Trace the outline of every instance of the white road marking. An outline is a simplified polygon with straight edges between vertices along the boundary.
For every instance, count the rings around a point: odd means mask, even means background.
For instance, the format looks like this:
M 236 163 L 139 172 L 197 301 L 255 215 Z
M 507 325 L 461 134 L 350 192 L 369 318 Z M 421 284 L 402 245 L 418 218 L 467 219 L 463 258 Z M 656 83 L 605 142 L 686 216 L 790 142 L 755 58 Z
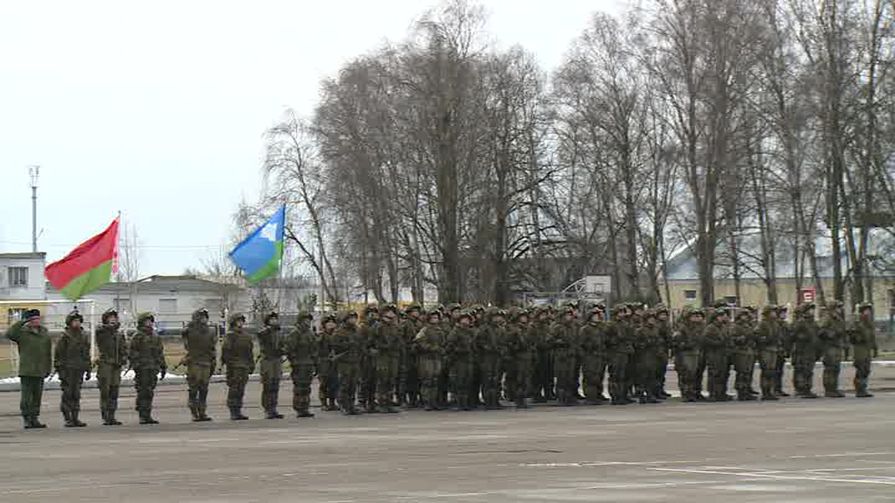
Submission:
M 880 478 L 850 478 L 852 479 L 811 476 L 796 476 L 776 475 L 768 473 L 748 472 L 735 472 L 715 470 L 678 469 L 671 468 L 648 468 L 651 470 L 683 473 L 724 475 L 751 478 L 764 478 L 778 480 L 794 480 L 815 481 L 852 484 L 855 483 L 891 485 L 895 486 L 895 480 L 880 480 Z

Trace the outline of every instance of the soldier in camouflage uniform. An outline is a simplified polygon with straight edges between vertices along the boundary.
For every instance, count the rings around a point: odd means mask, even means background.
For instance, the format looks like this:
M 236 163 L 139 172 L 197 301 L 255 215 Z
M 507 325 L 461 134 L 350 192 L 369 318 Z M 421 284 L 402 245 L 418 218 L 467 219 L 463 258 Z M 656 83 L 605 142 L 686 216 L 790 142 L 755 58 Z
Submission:
M 159 424 L 151 415 L 154 391 L 159 379 L 164 379 L 167 371 L 167 366 L 164 355 L 164 348 L 160 337 L 155 333 L 154 324 L 154 316 L 150 313 L 140 313 L 137 318 L 137 330 L 130 342 L 128 357 L 131 367 L 135 373 L 134 384 L 136 391 L 136 409 L 139 415 L 140 424 Z
M 849 332 L 850 340 L 853 347 L 853 363 L 855 370 L 854 385 L 857 397 L 866 398 L 874 396 L 868 390 L 868 381 L 871 370 L 872 357 L 878 357 L 878 348 L 876 338 L 872 304 L 864 304 L 858 305 L 858 319 L 853 324 Z
M 534 337 L 536 344 L 536 361 L 533 390 L 536 402 L 542 403 L 555 399 L 554 384 L 554 358 L 551 341 L 552 337 L 550 329 L 550 314 L 546 307 L 537 308 L 533 325 Z
M 246 420 L 249 418 L 242 413 L 243 401 L 246 386 L 250 374 L 255 371 L 254 342 L 252 336 L 245 330 L 244 326 L 246 319 L 244 315 L 237 313 L 230 317 L 228 330 L 222 346 L 222 364 L 226 366 L 226 377 L 228 388 L 227 403 L 230 413 L 230 420 Z
M 514 380 L 507 379 L 506 387 L 513 386 L 512 395 L 517 408 L 528 408 L 527 399 L 530 391 L 529 386 L 531 381 L 535 355 L 534 353 L 536 342 L 529 320 L 529 311 L 514 307 L 509 314 L 511 323 L 508 327 L 505 344 L 508 366 L 508 373 L 514 376 Z
M 726 309 L 716 308 L 713 312 L 705 329 L 703 337 L 703 345 L 705 358 L 708 371 L 708 388 L 710 401 L 728 401 L 732 398 L 726 392 L 729 377 L 730 363 L 729 347 L 731 343 L 729 321 Z
M 818 398 L 811 390 L 813 383 L 813 374 L 817 356 L 818 327 L 814 315 L 815 306 L 812 302 L 798 306 L 796 310 L 797 318 L 792 327 L 793 348 L 792 353 L 792 363 L 794 368 L 793 377 L 793 383 L 796 395 L 805 398 Z
M 642 314 L 642 322 L 636 330 L 634 345 L 636 357 L 635 375 L 634 379 L 638 400 L 641 404 L 650 403 L 658 403 L 658 399 L 655 394 L 657 388 L 656 377 L 656 368 L 662 347 L 659 331 L 658 321 L 654 311 L 648 310 Z
M 285 342 L 285 352 L 290 364 L 293 387 L 293 399 L 292 406 L 298 418 L 305 418 L 314 417 L 314 413 L 309 412 L 311 387 L 314 373 L 315 363 L 318 357 L 319 341 L 311 326 L 313 316 L 308 312 L 304 311 L 298 314 L 295 328 L 289 334 Z
M 551 332 L 551 346 L 554 357 L 554 366 L 556 378 L 556 385 L 557 405 L 568 406 L 577 405 L 577 393 L 575 389 L 576 379 L 575 374 L 579 348 L 578 332 L 579 328 L 576 322 L 574 309 L 567 306 L 562 313 L 560 320 L 553 325 Z
M 458 410 L 467 411 L 471 409 L 469 394 L 471 383 L 473 364 L 475 356 L 473 347 L 476 335 L 472 326 L 474 315 L 468 311 L 463 311 L 446 337 L 444 346 L 445 356 L 451 360 L 450 377 L 451 384 L 456 393 L 455 397 Z
M 616 306 L 614 313 L 615 318 L 608 328 L 606 338 L 606 346 L 609 377 L 609 388 L 612 405 L 625 405 L 633 402 L 628 396 L 629 392 L 627 375 L 628 371 L 628 362 L 634 351 L 633 344 L 633 328 L 629 320 L 630 311 L 627 305 L 621 304 Z
M 186 355 L 183 363 L 187 365 L 188 401 L 193 422 L 202 422 L 211 421 L 210 417 L 206 415 L 208 388 L 210 380 L 215 371 L 217 356 L 216 352 L 217 342 L 217 336 L 214 330 L 209 325 L 209 315 L 207 310 L 199 309 L 193 313 L 192 318 L 182 333 L 182 339 Z
M 437 310 L 431 310 L 427 316 L 427 323 L 420 331 L 414 339 L 415 352 L 418 356 L 418 364 L 421 387 L 421 395 L 427 411 L 440 410 L 442 406 L 439 402 L 438 391 L 438 379 L 441 374 L 443 359 L 446 353 L 446 342 L 445 327 L 441 320 L 441 313 Z
M 84 379 L 89 379 L 90 373 L 90 342 L 88 337 L 82 329 L 83 318 L 77 311 L 73 311 L 65 318 L 65 329 L 55 348 L 54 357 L 55 369 L 59 377 L 62 391 L 60 409 L 64 417 L 66 427 L 83 427 L 87 425 L 79 420 L 81 389 Z
M 827 303 L 822 313 L 822 320 L 818 332 L 818 349 L 824 366 L 823 377 L 823 383 L 825 391 L 824 396 L 831 398 L 840 398 L 845 396 L 838 388 L 838 384 L 844 345 L 846 341 L 846 325 L 843 318 L 842 305 L 839 301 Z
M 358 383 L 358 400 L 367 413 L 379 412 L 376 408 L 377 378 L 376 359 L 366 352 L 374 342 L 380 319 L 379 307 L 371 304 L 365 308 L 362 323 L 358 329 L 365 350 L 361 357 L 359 368 Z
M 399 411 L 393 407 L 393 398 L 395 394 L 394 385 L 397 377 L 399 364 L 403 350 L 404 342 L 401 325 L 399 324 L 397 307 L 393 304 L 388 304 L 380 311 L 380 321 L 372 334 L 369 350 L 370 358 L 375 369 L 377 394 L 376 399 L 377 411 L 387 413 L 395 413 Z
M 655 309 L 659 335 L 659 351 L 658 360 L 656 363 L 656 387 L 655 396 L 660 399 L 670 398 L 670 394 L 665 391 L 665 384 L 667 368 L 671 351 L 672 328 L 669 318 L 669 311 L 664 305 L 658 304 Z
M 477 357 L 473 359 L 472 370 L 472 375 L 470 381 L 469 399 L 472 408 L 474 408 L 485 405 L 481 398 L 483 398 L 481 394 L 483 385 L 482 369 L 481 364 Z M 487 326 L 487 316 L 485 307 L 481 305 L 476 305 L 472 308 L 474 316 L 472 327 L 476 336 Z
M 753 378 L 756 355 L 756 329 L 753 318 L 754 309 L 750 307 L 745 307 L 738 312 L 731 334 L 734 368 L 736 373 L 735 386 L 738 400 L 743 401 L 756 400 L 752 392 L 751 385 Z
M 402 333 L 404 341 L 402 348 L 401 365 L 400 370 L 398 399 L 410 408 L 415 408 L 419 406 L 419 377 L 417 365 L 417 358 L 414 352 L 413 340 L 422 328 L 424 324 L 420 318 L 421 308 L 418 304 L 412 304 L 407 307 L 402 325 Z
M 500 402 L 500 389 L 502 380 L 500 363 L 504 349 L 504 344 L 506 337 L 505 321 L 506 317 L 504 310 L 496 308 L 490 308 L 486 314 L 487 318 L 484 326 L 477 333 L 474 347 L 477 361 L 481 367 L 482 383 L 482 395 L 487 409 L 502 409 Z
M 778 397 L 787 397 L 791 395 L 783 391 L 783 387 L 786 359 L 791 357 L 793 344 L 791 328 L 786 320 L 788 311 L 787 306 L 777 306 L 776 318 L 779 330 L 779 345 L 777 359 L 777 367 L 775 375 L 774 394 Z
M 605 402 L 606 398 L 603 394 L 605 368 L 606 370 L 606 336 L 608 328 L 604 318 L 605 308 L 600 305 L 594 307 L 589 313 L 584 325 L 579 331 L 579 337 L 580 349 L 583 367 L 586 403 L 590 405 L 598 405 Z
M 330 360 L 334 365 L 339 378 L 339 407 L 344 415 L 356 415 L 360 412 L 356 409 L 357 389 L 361 363 L 366 347 L 357 325 L 357 314 L 353 312 L 343 312 L 339 318 L 340 324 L 333 334 L 329 342 L 330 350 Z
M 284 416 L 278 412 L 278 400 L 280 384 L 282 373 L 282 359 L 286 354 L 285 341 L 281 335 L 278 314 L 274 312 L 270 312 L 263 317 L 263 326 L 257 335 L 260 352 L 260 375 L 262 387 L 261 403 L 267 419 L 280 419 Z
M 109 309 L 101 315 L 101 324 L 96 330 L 96 339 L 98 354 L 98 363 L 96 373 L 100 395 L 100 407 L 104 425 L 122 425 L 115 417 L 118 405 L 118 399 L 122 368 L 127 365 L 127 344 L 125 336 L 119 329 L 118 313 L 113 309 Z
M 678 377 L 678 381 L 683 401 L 688 402 L 698 401 L 697 395 L 700 393 L 696 386 L 696 380 L 702 376 L 698 376 L 699 361 L 702 344 L 702 338 L 704 330 L 704 315 L 700 309 L 686 308 L 682 313 L 682 319 L 672 337 L 672 346 L 675 352 L 675 366 Z
M 776 389 L 778 366 L 778 354 L 780 350 L 782 335 L 781 325 L 777 317 L 778 310 L 776 306 L 768 305 L 762 309 L 762 318 L 756 330 L 756 350 L 761 372 L 760 378 L 761 400 L 778 400 Z
M 330 346 L 331 341 L 338 326 L 337 316 L 332 313 L 327 313 L 321 320 L 321 330 L 318 336 L 317 376 L 318 382 L 318 393 L 321 404 L 321 408 L 325 411 L 338 411 L 337 401 L 340 386 L 338 373 L 335 363 L 330 359 L 334 354 Z
M 39 422 L 40 409 L 44 383 L 44 379 L 51 373 L 52 363 L 52 343 L 47 329 L 41 325 L 40 311 L 36 309 L 31 309 L 24 312 L 21 320 L 13 324 L 6 332 L 6 337 L 17 344 L 19 355 L 19 365 L 18 374 L 20 378 L 21 395 L 20 409 L 25 429 L 40 428 L 46 428 L 45 424 Z

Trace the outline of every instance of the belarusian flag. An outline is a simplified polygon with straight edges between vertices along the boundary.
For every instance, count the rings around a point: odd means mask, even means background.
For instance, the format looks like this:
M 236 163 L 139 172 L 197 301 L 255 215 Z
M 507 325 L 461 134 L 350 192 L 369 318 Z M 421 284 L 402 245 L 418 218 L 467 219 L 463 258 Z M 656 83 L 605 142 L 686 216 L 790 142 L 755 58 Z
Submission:
M 117 270 L 119 218 L 116 218 L 104 231 L 81 244 L 61 260 L 49 264 L 45 270 L 45 275 L 49 282 L 67 298 L 71 300 L 75 300 L 109 282 L 112 272 Z

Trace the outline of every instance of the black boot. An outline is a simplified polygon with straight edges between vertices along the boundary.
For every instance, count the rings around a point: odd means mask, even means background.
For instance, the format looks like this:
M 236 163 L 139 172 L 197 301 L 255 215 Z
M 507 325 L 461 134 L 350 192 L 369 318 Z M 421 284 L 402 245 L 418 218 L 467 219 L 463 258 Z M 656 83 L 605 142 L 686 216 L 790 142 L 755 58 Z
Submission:
M 87 427 L 86 423 L 83 422 L 79 420 L 79 411 L 72 411 L 71 414 L 71 418 L 72 426 L 77 427 Z
M 230 407 L 230 419 L 235 421 L 242 420 L 246 420 L 249 418 L 241 413 L 241 407 Z
M 266 415 L 266 419 L 282 419 L 284 416 L 277 411 L 276 409 L 273 409 L 268 411 Z
M 140 411 L 139 414 L 140 418 L 139 422 L 141 425 L 158 424 L 158 421 L 152 418 L 151 411 L 148 410 L 144 411 Z
M 64 419 L 64 427 L 73 427 L 75 426 L 73 422 L 72 421 L 71 413 L 68 409 L 62 408 L 62 412 Z
M 115 410 L 107 410 L 105 417 L 104 425 L 108 425 L 115 426 L 123 424 L 115 418 Z

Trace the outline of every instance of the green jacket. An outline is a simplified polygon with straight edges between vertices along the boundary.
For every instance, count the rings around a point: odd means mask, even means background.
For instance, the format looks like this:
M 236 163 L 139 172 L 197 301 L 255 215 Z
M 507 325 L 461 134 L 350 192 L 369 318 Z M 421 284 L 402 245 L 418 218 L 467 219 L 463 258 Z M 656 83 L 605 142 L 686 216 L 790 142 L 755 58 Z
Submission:
M 128 358 L 133 369 L 137 370 L 158 371 L 162 369 L 166 369 L 166 364 L 164 356 L 164 348 L 161 338 L 151 329 L 144 328 L 137 331 L 131 340 L 129 350 Z
M 216 352 L 217 336 L 208 324 L 203 321 L 193 320 L 187 326 L 182 333 L 182 339 L 187 355 L 187 362 L 192 365 L 203 367 L 213 367 L 217 360 Z
M 96 340 L 99 362 L 117 366 L 124 366 L 127 362 L 127 353 L 128 349 L 125 337 L 116 326 L 102 325 L 96 328 Z
M 75 331 L 70 329 L 66 329 L 56 345 L 54 352 L 54 358 L 56 370 L 60 374 L 65 371 L 84 372 L 91 368 L 90 359 L 90 342 L 86 333 L 82 330 Z
M 309 323 L 305 321 L 300 321 L 288 335 L 285 344 L 285 350 L 288 358 L 292 366 L 315 364 L 318 360 L 320 348 L 320 341 L 317 335 L 313 331 Z M 328 354 L 322 357 L 327 358 Z
M 23 377 L 38 377 L 45 378 L 51 373 L 52 365 L 52 344 L 48 331 L 42 326 L 36 329 L 25 326 L 24 321 L 19 321 L 11 326 L 6 333 L 6 337 L 17 343 L 19 354 L 19 369 L 18 376 Z

